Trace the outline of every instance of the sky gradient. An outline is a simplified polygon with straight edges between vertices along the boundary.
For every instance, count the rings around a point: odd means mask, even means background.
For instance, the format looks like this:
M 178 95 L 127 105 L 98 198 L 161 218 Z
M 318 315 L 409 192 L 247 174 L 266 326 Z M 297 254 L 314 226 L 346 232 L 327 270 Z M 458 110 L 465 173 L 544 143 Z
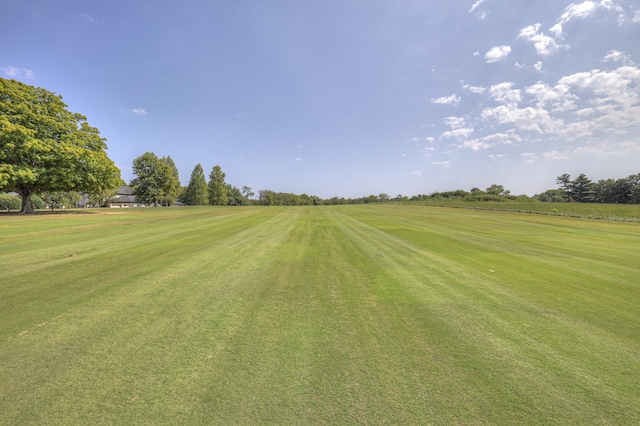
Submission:
M 219 163 L 232 185 L 311 195 L 355 197 L 381 193 L 411 195 L 500 184 L 515 194 L 532 195 L 554 187 L 557 175 L 584 173 L 593 180 L 624 177 L 640 172 L 640 4 L 633 0 L 562 1 L 558 0 L 398 1 L 242 1 L 189 0 L 178 2 L 139 0 L 4 0 L 0 18 L 0 75 L 61 94 L 71 111 L 80 113 L 107 138 L 108 153 L 129 183 L 133 159 L 147 151 L 174 158 L 185 186 L 196 164 L 201 163 L 207 175 Z

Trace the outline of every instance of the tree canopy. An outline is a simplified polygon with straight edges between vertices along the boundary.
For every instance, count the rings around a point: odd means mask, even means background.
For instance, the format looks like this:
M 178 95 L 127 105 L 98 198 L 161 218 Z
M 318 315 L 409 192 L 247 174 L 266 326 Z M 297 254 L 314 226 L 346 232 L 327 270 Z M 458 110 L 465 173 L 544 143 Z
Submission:
M 556 182 L 560 187 L 559 191 L 563 194 L 564 200 L 572 202 L 589 202 L 604 203 L 627 204 L 636 204 L 640 203 L 640 174 L 634 174 L 625 178 L 615 179 L 604 179 L 597 182 L 592 182 L 585 174 L 581 174 L 574 179 L 568 174 L 564 174 L 556 178 Z M 539 198 L 538 194 L 535 198 Z
M 190 205 L 204 205 L 208 204 L 208 189 L 203 167 L 199 164 L 197 164 L 193 171 L 188 185 L 182 198 L 185 204 Z
M 60 96 L 41 88 L 30 86 L 15 80 L 0 79 L 0 190 L 17 192 L 22 198 L 21 213 L 33 213 L 31 198 L 36 192 L 71 191 L 98 192 L 121 185 L 120 171 L 106 153 L 107 148 L 106 139 L 100 137 L 98 129 L 89 125 L 83 115 L 70 112 Z
M 137 201 L 145 204 L 154 205 L 171 205 L 177 197 L 180 189 L 180 183 L 178 177 L 178 172 L 171 157 L 164 157 L 160 158 L 152 152 L 147 152 L 133 160 L 133 173 L 137 176 L 131 182 Z
M 209 203 L 212 205 L 228 205 L 228 189 L 225 180 L 226 174 L 224 173 L 219 165 L 215 165 L 210 173 L 208 186 L 209 188 Z

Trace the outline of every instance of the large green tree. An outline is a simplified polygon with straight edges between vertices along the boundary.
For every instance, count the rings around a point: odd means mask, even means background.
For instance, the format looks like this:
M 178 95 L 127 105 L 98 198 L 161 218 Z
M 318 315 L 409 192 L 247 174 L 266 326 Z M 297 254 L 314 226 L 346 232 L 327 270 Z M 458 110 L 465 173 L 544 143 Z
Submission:
M 245 206 L 249 205 L 249 201 L 242 193 L 240 189 L 230 184 L 226 184 L 227 187 L 228 205 L 233 206 Z
M 147 152 L 133 160 L 133 173 L 138 176 L 131 181 L 137 201 L 143 203 L 151 205 L 163 205 L 172 204 L 177 196 L 180 185 L 177 176 L 177 168 L 171 166 L 172 160 L 168 162 L 166 157 L 160 158 L 152 152 Z
M 565 173 L 561 175 L 556 178 L 556 184 L 559 185 L 560 189 L 563 193 L 563 195 L 566 201 L 573 201 L 574 195 L 573 191 L 573 187 L 570 175 Z
M 585 174 L 581 174 L 571 182 L 571 187 L 575 202 L 579 202 L 584 203 L 593 201 L 593 183 Z
M 60 96 L 41 88 L 30 86 L 15 80 L 0 79 L 0 190 L 17 192 L 22 198 L 21 213 L 33 213 L 31 198 L 37 192 L 70 191 L 97 192 L 118 186 L 122 183 L 120 171 L 106 153 L 107 148 L 106 139 L 100 137 L 98 129 L 89 125 L 83 115 L 70 112 Z
M 487 188 L 486 188 L 485 192 L 492 195 L 499 196 L 506 196 L 510 194 L 510 190 L 505 190 L 503 186 L 498 184 L 492 184 L 492 185 Z
M 228 190 L 225 181 L 226 174 L 224 173 L 219 165 L 215 165 L 210 173 L 208 186 L 209 188 L 209 204 L 214 205 L 228 205 Z
M 180 193 L 182 189 L 179 178 L 179 172 L 173 160 L 170 156 L 160 158 L 170 167 L 172 179 L 171 180 L 170 186 L 163 200 L 163 205 L 170 205 L 174 204 Z
M 193 171 L 188 185 L 183 196 L 184 203 L 188 205 L 204 205 L 208 204 L 208 189 L 203 167 L 199 164 L 197 164 Z

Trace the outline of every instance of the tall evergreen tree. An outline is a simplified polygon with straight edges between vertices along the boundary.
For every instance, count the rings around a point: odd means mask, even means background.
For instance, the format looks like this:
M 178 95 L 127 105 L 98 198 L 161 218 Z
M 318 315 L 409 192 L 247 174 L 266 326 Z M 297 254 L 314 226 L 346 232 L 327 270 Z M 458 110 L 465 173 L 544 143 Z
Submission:
M 228 205 L 228 198 L 227 187 L 224 180 L 226 176 L 219 165 L 215 165 L 212 170 L 209 177 L 209 182 L 208 186 L 209 190 L 209 204 L 214 205 Z
M 563 192 L 564 198 L 568 201 L 573 201 L 573 191 L 571 179 L 570 175 L 566 173 L 556 178 L 556 184 L 558 184 Z
M 572 181 L 571 185 L 572 191 L 575 201 L 584 203 L 585 202 L 591 202 L 593 194 L 593 184 L 591 180 L 584 174 L 580 174 L 577 178 Z
M 182 188 L 180 183 L 178 170 L 173 160 L 170 156 L 166 156 L 161 158 L 169 167 L 171 171 L 170 181 L 163 202 L 164 205 L 173 205 L 179 195 Z
M 191 177 L 183 198 L 185 204 L 192 205 L 204 205 L 208 204 L 208 189 L 204 171 L 201 164 L 197 164 L 192 172 Z

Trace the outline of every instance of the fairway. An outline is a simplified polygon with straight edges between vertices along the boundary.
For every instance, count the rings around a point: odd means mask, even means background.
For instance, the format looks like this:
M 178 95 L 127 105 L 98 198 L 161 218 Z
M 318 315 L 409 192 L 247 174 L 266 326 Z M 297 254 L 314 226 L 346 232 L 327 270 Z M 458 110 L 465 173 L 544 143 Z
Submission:
M 104 210 L 90 213 L 0 217 L 0 424 L 481 424 L 640 425 L 640 224 L 437 207 L 388 205 L 301 207 L 211 207 Z

